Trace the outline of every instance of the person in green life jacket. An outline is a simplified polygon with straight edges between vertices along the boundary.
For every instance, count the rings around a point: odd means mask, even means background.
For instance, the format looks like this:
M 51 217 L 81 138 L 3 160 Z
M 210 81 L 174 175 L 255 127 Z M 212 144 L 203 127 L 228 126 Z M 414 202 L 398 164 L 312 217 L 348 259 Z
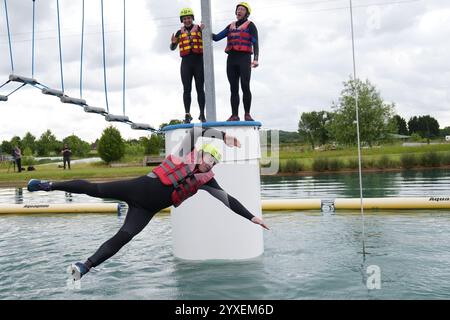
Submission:
M 239 106 L 240 102 L 239 91 L 239 81 L 241 84 L 243 95 L 243 102 L 245 114 L 244 117 L 245 121 L 254 121 L 250 113 L 252 98 L 250 87 L 251 69 L 259 66 L 259 51 L 258 32 L 255 24 L 248 19 L 251 13 L 251 8 L 249 4 L 245 2 L 241 2 L 236 7 L 235 13 L 237 20 L 228 25 L 225 29 L 218 34 L 213 34 L 213 41 L 220 41 L 227 36 L 227 45 L 225 51 L 228 55 L 227 60 L 227 75 L 230 86 L 231 95 L 230 100 L 232 110 L 232 114 L 227 121 L 240 121 L 239 114 Z M 251 59 L 253 53 L 253 62 Z
M 183 8 L 180 13 L 180 21 L 184 24 L 175 34 L 172 34 L 170 48 L 172 51 L 179 47 L 179 51 L 181 59 L 180 73 L 183 86 L 183 100 L 185 111 L 185 123 L 190 123 L 192 119 L 190 111 L 191 101 L 192 82 L 195 78 L 195 83 L 198 103 L 200 110 L 200 115 L 198 119 L 202 122 L 206 122 L 205 111 L 204 71 L 203 60 L 203 43 L 202 36 L 203 24 L 198 25 L 194 24 L 194 11 L 190 8 Z
M 113 256 L 148 224 L 155 214 L 172 205 L 176 207 L 182 204 L 186 199 L 195 195 L 198 190 L 204 190 L 220 201 L 232 211 L 244 218 L 267 229 L 269 229 L 262 219 L 252 214 L 235 198 L 222 189 L 214 177 L 213 168 L 221 159 L 220 151 L 211 144 L 204 144 L 198 149 L 194 146 L 199 137 L 205 137 L 222 140 L 229 147 L 242 147 L 238 139 L 221 131 L 210 128 L 193 127 L 184 138 L 180 146 L 174 153 L 167 156 L 163 162 L 148 174 L 134 179 L 101 183 L 93 183 L 82 180 L 75 180 L 63 182 L 53 182 L 33 179 L 28 182 L 28 191 L 53 191 L 58 190 L 72 193 L 85 194 L 93 197 L 115 199 L 126 202 L 129 208 L 123 225 L 115 235 L 100 246 L 98 250 L 83 263 L 78 262 L 70 266 L 73 279 L 78 280 L 92 268 L 97 266 Z M 211 219 L 215 218 L 212 212 Z

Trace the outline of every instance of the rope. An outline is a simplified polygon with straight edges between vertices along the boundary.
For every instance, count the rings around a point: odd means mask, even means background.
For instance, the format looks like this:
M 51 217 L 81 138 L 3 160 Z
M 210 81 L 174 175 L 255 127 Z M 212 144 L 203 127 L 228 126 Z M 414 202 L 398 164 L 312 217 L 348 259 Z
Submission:
M 83 67 L 84 39 L 85 18 L 85 0 L 82 0 L 82 25 L 81 40 L 81 44 L 80 63 L 80 97 L 82 100 L 83 81 Z
M 35 10 L 35 0 L 31 0 L 33 1 L 32 20 L 32 78 L 34 78 L 35 66 Z
M 109 114 L 108 92 L 107 91 L 107 81 L 106 62 L 105 42 L 104 17 L 104 13 L 103 4 L 103 0 L 101 0 L 101 8 L 102 28 L 102 36 L 103 56 L 103 63 L 104 83 L 104 88 L 106 104 L 107 110 Z
M 125 94 L 126 88 L 126 0 L 123 0 L 123 89 L 123 113 L 124 117 L 126 113 L 126 107 L 125 102 L 126 92 Z
M 23 84 L 17 88 L 7 95 L 7 97 L 8 97 L 20 89 L 26 85 L 25 83 Z
M 60 68 L 61 86 L 61 90 L 64 94 L 64 85 L 63 66 L 62 52 L 61 37 L 60 17 L 59 0 L 56 0 L 57 8 L 57 14 L 58 30 L 58 34 L 59 52 Z
M 11 68 L 11 72 L 14 73 L 14 65 L 12 48 L 11 37 L 9 21 L 9 18 L 7 4 L 7 0 L 4 0 L 5 11 L 5 15 L 7 27 L 8 38 L 9 46 L 10 60 Z
M 355 102 L 356 116 L 357 134 L 358 152 L 359 178 L 360 200 L 361 215 L 362 225 L 362 233 L 363 259 L 365 260 L 366 251 L 365 250 L 365 221 L 363 203 L 363 196 L 362 173 L 361 146 L 360 137 L 359 115 L 358 96 L 357 80 L 355 51 L 354 30 L 353 13 L 353 9 L 352 0 L 348 0 L 350 1 L 350 10 L 351 26 L 352 46 L 353 68 L 353 74 L 355 85 Z

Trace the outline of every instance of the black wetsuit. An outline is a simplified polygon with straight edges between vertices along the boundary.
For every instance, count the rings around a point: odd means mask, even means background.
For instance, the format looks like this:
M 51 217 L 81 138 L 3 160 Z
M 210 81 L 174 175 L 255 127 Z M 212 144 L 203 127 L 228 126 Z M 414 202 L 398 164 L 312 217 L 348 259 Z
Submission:
M 182 57 L 182 60 L 180 69 L 181 77 L 183 85 L 183 100 L 186 113 L 190 113 L 191 99 L 192 83 L 193 77 L 195 80 L 197 94 L 197 98 L 201 114 L 204 115 L 205 105 L 204 77 L 203 54 L 199 54 L 191 52 L 187 55 Z M 170 47 L 171 51 L 177 49 L 178 43 L 175 44 L 171 43 Z M 178 30 L 175 36 L 179 39 L 181 34 L 181 30 Z M 186 27 L 187 31 L 192 31 L 193 25 L 190 27 Z
M 243 93 L 243 101 L 245 113 L 250 113 L 252 97 L 250 88 L 251 68 L 251 54 L 246 52 L 241 52 L 232 50 L 228 52 L 227 65 L 227 75 L 230 86 L 231 96 L 230 101 L 232 109 L 232 114 L 238 117 L 240 99 L 239 94 L 239 81 L 240 79 Z M 250 21 L 249 29 L 252 39 L 254 55 L 254 60 L 259 60 L 259 55 L 258 32 L 254 23 Z M 213 41 L 219 41 L 228 36 L 229 29 L 231 24 L 218 34 L 213 34 Z M 247 19 L 236 21 L 236 27 L 238 27 L 247 21 Z
M 173 186 L 164 185 L 152 172 L 149 175 L 127 180 L 103 183 L 92 183 L 82 180 L 76 180 L 65 182 L 52 182 L 52 190 L 59 190 L 72 193 L 86 194 L 94 197 L 114 199 L 126 202 L 129 208 L 123 225 L 117 233 L 103 244 L 100 247 L 84 264 L 89 268 L 97 266 L 115 254 L 147 225 L 156 213 L 172 205 L 171 195 L 174 189 Z M 199 188 L 206 191 L 219 200 L 236 213 L 250 220 L 254 217 L 239 201 L 225 192 L 214 178 Z M 205 136 L 223 139 L 225 133 L 212 129 L 204 129 L 197 127 L 190 130 L 189 134 L 185 137 L 179 150 L 176 154 L 181 157 L 193 150 L 196 140 L 201 136 Z

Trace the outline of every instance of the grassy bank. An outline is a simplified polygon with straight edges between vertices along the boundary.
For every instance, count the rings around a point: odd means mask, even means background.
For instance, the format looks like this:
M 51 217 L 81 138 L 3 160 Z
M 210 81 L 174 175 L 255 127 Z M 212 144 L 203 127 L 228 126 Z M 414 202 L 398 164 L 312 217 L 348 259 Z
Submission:
M 58 167 L 58 163 L 35 165 L 36 171 L 18 173 L 14 173 L 11 167 L 9 174 L 6 162 L 0 165 L 0 186 L 18 186 L 25 185 L 30 178 L 56 180 L 87 179 L 100 181 L 134 177 L 146 174 L 150 171 L 151 167 L 143 167 L 140 158 L 133 157 L 123 160 L 124 166 L 109 166 L 103 163 L 83 164 L 72 165 L 72 170 L 64 170 Z M 362 161 L 363 170 L 394 170 L 430 168 L 435 167 L 450 167 L 450 144 L 437 144 L 424 146 L 406 147 L 398 145 L 390 145 L 362 150 L 363 162 Z M 323 172 L 329 172 L 350 171 L 358 169 L 357 148 L 349 148 L 337 150 L 314 151 L 307 147 L 296 145 L 282 146 L 280 153 L 280 174 L 311 174 Z

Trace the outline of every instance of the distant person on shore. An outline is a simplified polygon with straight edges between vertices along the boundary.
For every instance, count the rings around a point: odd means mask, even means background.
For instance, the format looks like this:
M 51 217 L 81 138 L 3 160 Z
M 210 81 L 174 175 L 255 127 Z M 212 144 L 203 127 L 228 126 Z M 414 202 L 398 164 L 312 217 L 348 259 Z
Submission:
M 21 150 L 17 145 L 13 150 L 12 157 L 13 155 L 15 165 L 17 166 L 19 174 L 21 171 L 22 173 L 21 161 L 22 153 L 21 155 Z
M 64 147 L 62 151 L 61 152 L 63 156 L 63 162 L 64 170 L 66 170 L 66 163 L 67 165 L 69 170 L 71 169 L 70 162 L 70 158 L 72 153 L 68 145 L 69 144 L 64 144 Z

